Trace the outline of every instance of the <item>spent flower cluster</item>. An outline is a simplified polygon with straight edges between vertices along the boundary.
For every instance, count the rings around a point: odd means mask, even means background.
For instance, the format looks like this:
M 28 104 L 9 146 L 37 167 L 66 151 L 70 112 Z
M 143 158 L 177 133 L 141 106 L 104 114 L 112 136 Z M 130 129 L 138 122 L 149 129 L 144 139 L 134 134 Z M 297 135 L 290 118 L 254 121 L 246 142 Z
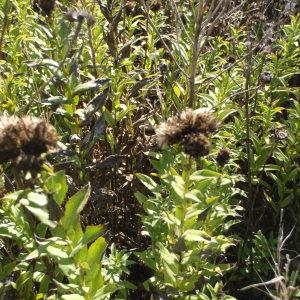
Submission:
M 159 146 L 178 144 L 183 145 L 185 152 L 190 155 L 194 157 L 199 157 L 204 156 L 208 154 L 211 148 L 211 143 L 209 139 L 210 134 L 214 132 L 219 126 L 219 122 L 213 117 L 211 113 L 206 112 L 202 113 L 198 113 L 190 109 L 189 109 L 176 116 L 170 118 L 165 122 L 159 125 L 156 130 L 156 136 L 157 142 Z
M 0 163 L 2 164 L 11 161 L 14 166 L 19 170 L 39 170 L 41 163 L 41 154 L 45 153 L 56 150 L 57 134 L 54 127 L 43 120 L 37 118 L 26 116 L 21 118 L 16 116 L 0 116 Z

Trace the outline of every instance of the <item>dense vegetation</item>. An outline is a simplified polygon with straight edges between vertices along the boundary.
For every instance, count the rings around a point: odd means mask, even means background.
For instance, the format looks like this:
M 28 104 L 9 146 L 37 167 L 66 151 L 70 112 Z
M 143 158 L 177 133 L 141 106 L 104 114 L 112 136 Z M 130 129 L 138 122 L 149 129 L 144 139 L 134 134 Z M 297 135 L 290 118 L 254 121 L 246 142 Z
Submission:
M 300 299 L 300 25 L 299 2 L 291 0 L 218 0 L 76 0 L 1 0 L 0 25 L 0 184 L 0 299 L 239 299 Z

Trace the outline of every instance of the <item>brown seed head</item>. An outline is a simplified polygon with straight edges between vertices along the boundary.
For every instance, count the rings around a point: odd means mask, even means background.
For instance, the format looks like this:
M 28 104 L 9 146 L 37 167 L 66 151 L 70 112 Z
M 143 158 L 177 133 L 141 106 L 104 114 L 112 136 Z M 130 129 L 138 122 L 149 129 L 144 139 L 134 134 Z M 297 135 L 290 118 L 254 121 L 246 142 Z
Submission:
M 136 5 L 136 1 L 131 0 L 127 0 L 125 4 L 124 8 L 126 15 L 133 15 Z
M 205 156 L 209 154 L 211 148 L 211 144 L 207 137 L 204 134 L 192 133 L 186 136 L 184 140 L 184 151 L 188 154 L 194 157 L 200 157 Z
M 0 118 L 0 163 L 11 161 L 15 161 L 15 165 L 20 165 L 20 161 L 25 159 L 28 160 L 28 156 L 34 156 L 39 158 L 42 153 L 53 151 L 56 149 L 57 135 L 53 126 L 40 119 L 26 116 L 26 117 L 21 118 L 13 116 L 12 117 L 2 116 Z
M 151 3 L 150 9 L 155 12 L 157 12 L 161 7 L 161 0 L 152 0 L 150 1 Z
M 21 140 L 22 138 L 21 147 L 24 153 L 38 156 L 43 153 L 54 150 L 56 149 L 57 136 L 55 128 L 51 125 L 40 119 L 31 117 L 22 117 L 19 122 L 22 129 L 22 135 L 20 136 Z
M 219 166 L 223 167 L 226 163 L 227 164 L 230 158 L 230 153 L 228 149 L 221 149 L 218 153 L 216 159 L 217 162 Z
M 174 118 L 169 118 L 166 122 L 162 123 L 157 127 L 156 132 L 156 137 L 158 145 L 161 147 L 165 145 L 170 145 L 180 143 L 183 137 L 182 132 L 182 124 L 180 124 L 180 119 L 177 117 L 172 117 Z
M 37 12 L 41 13 L 44 15 L 50 16 L 53 11 L 55 7 L 55 4 L 56 0 L 34 0 L 33 3 L 33 10 Z
M 156 130 L 156 135 L 158 146 L 177 144 L 184 142 L 185 137 L 190 134 L 201 134 L 207 136 L 213 132 L 218 128 L 219 124 L 213 116 L 209 113 L 196 113 L 190 109 L 188 109 L 177 116 L 170 118 L 165 122 L 159 125 Z

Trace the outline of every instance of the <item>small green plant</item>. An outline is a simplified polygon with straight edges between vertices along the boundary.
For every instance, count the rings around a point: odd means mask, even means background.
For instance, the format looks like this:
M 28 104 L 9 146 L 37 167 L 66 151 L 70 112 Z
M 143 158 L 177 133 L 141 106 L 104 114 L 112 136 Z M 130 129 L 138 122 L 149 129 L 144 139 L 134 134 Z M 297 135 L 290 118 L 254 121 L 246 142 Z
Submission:
M 166 149 L 162 154 L 150 153 L 153 158 L 152 163 L 156 171 L 152 178 L 142 174 L 137 174 L 138 177 L 151 193 L 149 197 L 140 193 L 135 194 L 147 214 L 143 217 L 144 233 L 151 238 L 151 247 L 145 251 L 137 254 L 154 272 L 154 276 L 145 283 L 148 289 L 153 285 L 159 293 L 163 293 L 175 299 L 206 299 L 210 296 L 214 299 L 231 299 L 223 294 L 220 277 L 232 267 L 222 257 L 228 248 L 235 245 L 234 238 L 225 235 L 229 228 L 238 221 L 238 210 L 241 208 L 232 201 L 235 190 L 232 178 L 217 171 L 215 166 L 203 158 L 200 163 L 196 158 L 207 155 L 210 150 L 209 133 L 215 130 L 217 123 L 209 113 L 198 114 L 188 110 L 177 117 L 172 118 L 157 128 L 157 139 L 168 144 L 178 144 L 183 146 L 184 151 L 190 154 L 179 153 L 173 148 Z
M 122 272 L 126 272 L 126 268 L 128 255 L 123 252 L 117 252 L 112 247 L 111 254 L 106 260 L 110 261 L 117 260 L 114 264 L 102 264 L 102 259 L 107 247 L 107 243 L 102 235 L 105 229 L 103 225 L 87 226 L 84 230 L 80 223 L 80 214 L 89 198 L 90 194 L 90 185 L 85 186 L 70 198 L 66 198 L 68 188 L 64 171 L 49 175 L 42 171 L 40 186 L 33 189 L 20 190 L 5 196 L 1 201 L 1 223 L 0 227 L 1 249 L 1 293 L 3 300 L 8 293 L 13 293 L 15 297 L 27 299 L 109 299 L 111 295 L 121 288 L 120 279 Z M 107 265 L 107 271 L 104 270 Z
M 230 199 L 234 193 L 233 182 L 231 178 L 216 171 L 214 167 L 208 164 L 201 170 L 197 170 L 195 161 L 184 154 L 177 154 L 173 150 L 168 150 L 161 155 L 155 154 L 156 160 L 152 161 L 157 171 L 153 179 L 145 175 L 140 174 L 136 175 L 153 194 L 148 197 L 140 193 L 136 193 L 136 197 L 144 207 L 146 214 L 143 218 L 144 233 L 151 238 L 152 246 L 142 253 L 136 254 L 154 271 L 154 275 L 147 283 L 148 287 L 154 285 L 158 290 L 176 299 L 208 299 L 208 295 L 223 300 L 222 285 L 218 278 L 232 267 L 222 256 L 229 247 L 235 245 L 234 238 L 225 235 L 227 230 L 237 221 L 239 207 L 230 203 Z

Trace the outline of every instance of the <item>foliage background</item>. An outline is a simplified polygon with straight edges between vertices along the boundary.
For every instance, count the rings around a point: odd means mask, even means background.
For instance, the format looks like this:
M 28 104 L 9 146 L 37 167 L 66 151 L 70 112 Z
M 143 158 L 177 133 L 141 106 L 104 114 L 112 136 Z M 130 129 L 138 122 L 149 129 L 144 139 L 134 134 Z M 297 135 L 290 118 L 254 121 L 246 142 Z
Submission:
M 2 164 L 0 247 L 2 298 L 47 299 L 174 299 L 293 299 L 299 296 L 299 255 L 300 250 L 299 163 L 299 139 L 300 23 L 298 3 L 285 1 L 142 1 L 56 1 L 54 11 L 39 10 L 45 1 L 1 0 L 0 66 L 0 101 L 2 115 L 33 115 L 44 119 L 56 127 L 59 137 L 59 152 L 49 155 L 39 174 L 15 171 L 7 164 Z M 188 108 L 210 111 L 223 124 L 211 138 L 213 146 L 209 156 L 192 158 L 183 153 L 179 144 L 160 150 L 155 141 L 155 127 Z M 226 164 L 220 163 L 219 154 L 222 149 L 228 150 L 230 157 Z M 246 286 L 264 283 L 269 283 L 242 290 Z

